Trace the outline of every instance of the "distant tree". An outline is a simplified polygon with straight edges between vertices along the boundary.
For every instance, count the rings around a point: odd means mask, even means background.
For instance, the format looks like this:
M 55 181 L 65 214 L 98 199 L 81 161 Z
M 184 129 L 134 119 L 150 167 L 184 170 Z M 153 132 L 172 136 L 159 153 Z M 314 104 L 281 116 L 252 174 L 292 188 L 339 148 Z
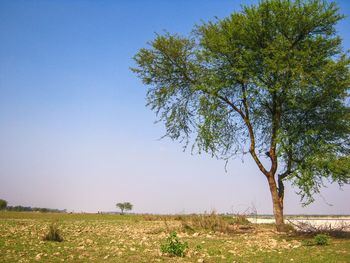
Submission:
M 7 208 L 7 201 L 2 199 L 0 199 L 0 210 L 3 210 Z
M 335 26 L 343 17 L 335 3 L 321 0 L 262 0 L 256 5 L 243 7 L 241 12 L 196 27 L 192 34 L 188 37 L 168 33 L 157 35 L 148 48 L 141 49 L 135 57 L 137 67 L 132 69 L 149 88 L 147 95 L 148 105 L 165 124 L 167 137 L 186 143 L 193 143 L 193 149 L 208 152 L 215 157 L 227 160 L 238 154 L 250 154 L 266 180 L 271 194 L 273 208 L 277 229 L 283 231 L 284 223 L 283 213 L 285 189 L 284 184 L 288 180 L 299 189 L 304 204 L 312 203 L 314 194 L 318 193 L 324 181 L 336 182 L 340 185 L 350 182 L 350 113 L 348 103 L 350 81 L 349 70 L 350 61 L 348 55 L 342 51 L 342 40 L 337 34 Z
M 124 214 L 124 211 L 128 211 L 132 210 L 133 206 L 131 203 L 127 202 L 122 202 L 124 203 L 117 203 L 116 206 L 117 207 L 121 210 L 121 214 Z

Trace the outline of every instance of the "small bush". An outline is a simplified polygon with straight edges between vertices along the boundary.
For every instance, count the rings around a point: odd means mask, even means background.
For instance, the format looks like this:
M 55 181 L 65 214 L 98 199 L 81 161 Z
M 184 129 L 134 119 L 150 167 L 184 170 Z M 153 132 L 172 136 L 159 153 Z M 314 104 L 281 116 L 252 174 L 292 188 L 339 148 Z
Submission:
M 252 223 L 247 219 L 248 218 L 244 215 L 239 214 L 235 216 L 234 219 L 234 224 L 243 225 L 248 225 Z
M 329 244 L 329 236 L 324 234 L 319 234 L 314 237 L 314 241 L 315 245 L 320 245 L 320 246 Z
M 188 247 L 188 246 L 187 242 L 180 242 L 177 236 L 177 234 L 174 230 L 174 232 L 170 233 L 169 238 L 168 236 L 165 243 L 161 245 L 161 249 L 162 253 L 165 253 L 171 256 L 175 256 L 184 257 L 185 253 L 185 251 Z
M 329 243 L 329 236 L 325 234 L 318 234 L 311 240 L 306 240 L 303 242 L 305 246 L 319 246 L 328 245 Z
M 243 215 L 238 215 L 234 217 L 230 216 L 225 216 L 219 215 L 214 212 L 209 214 L 199 215 L 194 215 L 183 217 L 181 221 L 182 225 L 182 230 L 186 232 L 192 233 L 194 232 L 203 230 L 213 232 L 219 232 L 223 233 L 230 234 L 241 231 L 245 232 L 250 231 L 254 229 L 251 222 Z
M 56 224 L 52 224 L 49 226 L 49 230 L 48 232 L 43 238 L 44 241 L 49 241 L 62 242 L 63 240 L 63 239 L 57 225 Z
M 205 230 L 209 231 L 218 232 L 229 233 L 234 232 L 233 228 L 224 218 L 224 217 L 218 215 L 214 212 L 210 213 L 212 214 L 196 215 L 192 215 L 187 217 L 183 217 L 181 222 L 183 230 L 189 232 L 193 232 L 197 230 Z

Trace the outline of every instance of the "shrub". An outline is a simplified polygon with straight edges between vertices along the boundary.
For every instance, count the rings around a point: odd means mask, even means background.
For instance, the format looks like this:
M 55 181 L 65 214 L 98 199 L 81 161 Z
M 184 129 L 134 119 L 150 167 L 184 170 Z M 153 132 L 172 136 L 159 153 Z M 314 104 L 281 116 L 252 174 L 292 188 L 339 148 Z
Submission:
M 189 232 L 193 232 L 196 230 L 206 230 L 210 231 L 217 232 L 229 233 L 234 232 L 234 228 L 221 216 L 217 215 L 214 211 L 210 214 L 198 215 L 192 215 L 187 217 L 183 217 L 181 222 L 183 230 Z
M 49 241 L 62 242 L 63 240 L 62 236 L 61 235 L 60 230 L 58 228 L 57 224 L 54 224 L 54 223 L 49 226 L 49 230 L 48 232 L 43 238 L 44 241 Z
M 315 236 L 314 239 L 314 244 L 316 245 L 320 245 L 320 246 L 329 244 L 329 236 L 325 234 L 319 234 Z
M 187 242 L 183 242 L 179 241 L 178 236 L 177 238 L 177 234 L 174 230 L 174 232 L 171 232 L 170 234 L 167 238 L 165 243 L 161 245 L 161 249 L 162 253 L 165 253 L 171 256 L 175 256 L 184 257 L 185 253 L 185 251 L 188 247 L 188 246 Z
M 312 239 L 314 240 L 306 240 L 304 241 L 304 245 L 309 246 L 314 246 L 316 245 L 321 246 L 329 244 L 329 236 L 325 234 L 318 234 Z
M 240 225 L 248 225 L 252 223 L 247 219 L 247 217 L 246 216 L 241 214 L 237 214 L 234 218 L 234 223 Z
M 238 215 L 234 217 L 230 216 L 225 216 L 219 215 L 214 212 L 210 213 L 211 214 L 185 216 L 181 220 L 182 226 L 182 230 L 188 232 L 193 232 L 203 230 L 218 232 L 229 234 L 234 233 L 238 231 L 250 231 L 254 229 L 251 222 L 247 219 L 245 215 Z

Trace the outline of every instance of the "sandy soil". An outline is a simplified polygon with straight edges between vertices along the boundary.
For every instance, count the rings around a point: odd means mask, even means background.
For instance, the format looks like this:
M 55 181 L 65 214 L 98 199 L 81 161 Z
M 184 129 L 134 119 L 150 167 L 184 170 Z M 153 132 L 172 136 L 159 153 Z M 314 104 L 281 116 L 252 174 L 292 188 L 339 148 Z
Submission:
M 290 222 L 296 224 L 306 223 L 316 227 L 333 228 L 338 228 L 345 227 L 344 231 L 350 231 L 350 216 L 341 216 L 337 217 L 304 217 L 288 218 L 285 220 Z M 274 223 L 274 219 L 272 217 L 270 218 L 257 218 L 251 217 L 247 219 L 252 223 L 263 224 L 269 224 Z

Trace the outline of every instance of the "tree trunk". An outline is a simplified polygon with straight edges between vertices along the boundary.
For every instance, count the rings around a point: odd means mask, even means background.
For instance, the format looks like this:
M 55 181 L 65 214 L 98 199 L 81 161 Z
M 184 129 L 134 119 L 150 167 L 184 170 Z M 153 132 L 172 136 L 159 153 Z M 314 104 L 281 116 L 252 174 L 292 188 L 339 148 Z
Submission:
M 276 227 L 276 228 L 278 232 L 282 232 L 286 231 L 286 225 L 284 224 L 283 207 L 283 196 L 279 196 L 278 191 L 275 180 L 273 175 L 270 174 L 267 178 L 268 180 L 271 195 L 273 204 L 273 211 L 275 219 Z

